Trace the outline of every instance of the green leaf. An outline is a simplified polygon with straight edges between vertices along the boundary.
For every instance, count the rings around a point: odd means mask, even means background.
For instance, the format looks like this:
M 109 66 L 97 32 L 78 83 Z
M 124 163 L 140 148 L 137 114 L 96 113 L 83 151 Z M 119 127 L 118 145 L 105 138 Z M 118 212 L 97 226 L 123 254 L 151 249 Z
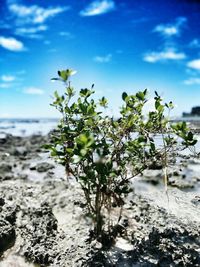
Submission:
M 148 95 L 147 94 L 147 91 L 149 90 L 145 89 L 143 92 L 144 96 Z
M 141 92 L 136 93 L 136 96 L 139 100 L 144 101 L 145 99 L 145 94 L 144 93 L 140 91 Z
M 68 88 L 67 86 L 66 93 L 70 98 L 74 96 L 75 95 L 75 91 L 74 88 L 69 86 Z
M 196 139 L 191 142 L 191 146 L 192 146 L 196 145 L 198 141 Z
M 81 161 L 82 161 L 83 158 L 80 156 L 75 155 L 72 159 L 73 163 L 76 164 L 77 164 Z
M 60 81 L 62 79 L 58 78 L 51 78 L 51 81 Z
M 152 151 L 154 152 L 156 149 L 154 142 L 150 142 L 150 146 Z
M 161 101 L 157 99 L 155 102 L 155 107 L 157 111 L 161 105 L 160 102 Z
M 51 149 L 52 147 L 52 145 L 50 144 L 46 144 L 42 145 L 42 148 L 47 149 Z
M 142 142 L 146 143 L 147 142 L 147 138 L 144 136 L 139 136 L 138 139 L 139 144 L 140 143 L 144 143 Z
M 59 98 L 60 97 L 57 91 L 54 92 L 54 97 L 57 98 Z
M 85 147 L 90 147 L 94 142 L 94 137 L 88 132 L 84 133 L 83 133 L 79 135 L 76 139 L 76 142 L 82 146 Z
M 159 97 L 158 93 L 156 92 L 158 91 L 155 91 L 155 95 L 158 97 Z
M 107 107 L 108 103 L 108 100 L 104 97 L 102 97 L 99 101 L 100 106 L 105 107 L 103 108 Z
M 127 97 L 128 96 L 126 92 L 123 92 L 122 95 L 122 99 L 125 101 Z
M 80 94 L 81 97 L 83 97 L 87 98 L 95 92 L 91 90 L 90 90 L 86 88 L 85 89 L 81 89 L 79 94 Z
M 73 75 L 77 72 L 71 69 L 66 69 L 68 70 L 64 70 L 58 71 L 58 75 L 61 79 L 62 77 L 62 79 L 65 83 L 71 75 L 72 76 Z
M 165 105 L 168 109 L 169 107 L 169 106 L 166 102 Z
M 157 109 L 159 112 L 160 113 L 162 113 L 164 110 L 164 106 L 163 105 L 159 105 Z
M 187 140 L 192 141 L 194 136 L 192 132 L 191 131 L 188 133 Z
M 70 148 L 66 148 L 65 151 L 70 154 L 73 154 L 74 150 L 75 149 Z

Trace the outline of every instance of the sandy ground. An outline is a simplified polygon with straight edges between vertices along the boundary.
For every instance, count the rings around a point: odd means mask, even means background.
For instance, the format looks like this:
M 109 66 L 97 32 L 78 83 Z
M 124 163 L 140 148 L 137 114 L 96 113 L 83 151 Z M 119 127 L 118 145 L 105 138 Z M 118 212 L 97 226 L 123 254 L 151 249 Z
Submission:
M 123 266 L 127 267 L 140 266 L 200 266 L 200 162 L 199 158 L 193 159 L 188 155 L 179 157 L 176 164 L 169 168 L 170 175 L 168 194 L 164 191 L 162 170 L 147 170 L 142 177 L 134 178 L 132 185 L 134 190 L 127 198 L 116 241 L 110 248 L 106 248 L 96 241 L 89 242 L 89 234 L 91 227 L 91 222 L 86 216 L 85 202 L 78 184 L 72 180 L 68 181 L 65 176 L 64 169 L 56 164 L 41 148 L 42 144 L 47 143 L 48 136 L 15 137 L 1 134 L 0 139 L 0 259 L 0 267 L 65 266 Z

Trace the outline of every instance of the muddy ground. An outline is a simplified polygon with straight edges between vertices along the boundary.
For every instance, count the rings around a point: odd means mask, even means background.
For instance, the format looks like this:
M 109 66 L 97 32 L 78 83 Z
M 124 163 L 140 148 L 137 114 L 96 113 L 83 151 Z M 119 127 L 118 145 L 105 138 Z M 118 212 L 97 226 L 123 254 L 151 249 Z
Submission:
M 179 159 L 179 163 L 174 165 L 170 170 L 170 176 L 168 196 L 164 190 L 161 170 L 157 169 L 146 171 L 143 177 L 136 178 L 133 182 L 133 192 L 127 198 L 122 219 L 118 231 L 116 241 L 110 248 L 106 248 L 96 241 L 89 241 L 91 222 L 86 216 L 86 209 L 84 200 L 79 187 L 73 179 L 68 180 L 65 176 L 64 169 L 49 158 L 49 154 L 42 150 L 41 145 L 48 142 L 48 136 L 35 135 L 28 137 L 14 137 L 10 135 L 0 134 L 0 267 L 51 266 L 71 267 L 86 266 L 123 266 L 127 267 L 140 266 L 189 266 L 193 267 L 200 266 L 200 198 L 199 190 L 200 174 L 200 160 L 185 156 Z

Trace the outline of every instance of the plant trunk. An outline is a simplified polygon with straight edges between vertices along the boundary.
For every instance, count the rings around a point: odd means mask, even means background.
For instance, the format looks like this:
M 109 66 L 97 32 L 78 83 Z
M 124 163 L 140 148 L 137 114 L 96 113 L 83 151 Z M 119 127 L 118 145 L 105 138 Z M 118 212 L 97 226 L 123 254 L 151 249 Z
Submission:
M 103 223 L 101 211 L 101 196 L 100 187 L 98 184 L 97 191 L 95 201 L 95 210 L 96 214 L 95 219 L 95 232 L 97 237 L 100 237 L 102 233 L 102 229 Z

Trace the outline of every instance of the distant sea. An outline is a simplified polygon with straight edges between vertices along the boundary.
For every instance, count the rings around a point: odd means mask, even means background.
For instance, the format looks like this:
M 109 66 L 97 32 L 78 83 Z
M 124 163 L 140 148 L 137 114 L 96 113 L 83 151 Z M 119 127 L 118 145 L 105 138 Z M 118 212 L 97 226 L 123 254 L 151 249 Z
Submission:
M 51 118 L 29 118 L 25 119 L 13 118 L 9 118 L 1 119 L 0 117 L 0 133 L 6 133 L 11 134 L 15 136 L 28 136 L 34 134 L 38 134 L 45 135 L 55 128 L 57 124 L 59 119 Z
M 200 121 L 200 116 L 186 116 L 184 117 L 176 117 L 172 118 L 172 121 L 179 121 L 194 122 L 199 123 Z
M 55 128 L 59 120 L 60 119 L 52 118 L 29 118 L 25 119 L 13 118 L 0 118 L 0 133 L 6 133 L 11 134 L 15 136 L 28 136 L 34 134 L 38 134 L 45 135 Z M 172 119 L 172 121 L 185 121 L 200 125 L 200 117 L 195 116 L 197 117 L 177 117 Z

